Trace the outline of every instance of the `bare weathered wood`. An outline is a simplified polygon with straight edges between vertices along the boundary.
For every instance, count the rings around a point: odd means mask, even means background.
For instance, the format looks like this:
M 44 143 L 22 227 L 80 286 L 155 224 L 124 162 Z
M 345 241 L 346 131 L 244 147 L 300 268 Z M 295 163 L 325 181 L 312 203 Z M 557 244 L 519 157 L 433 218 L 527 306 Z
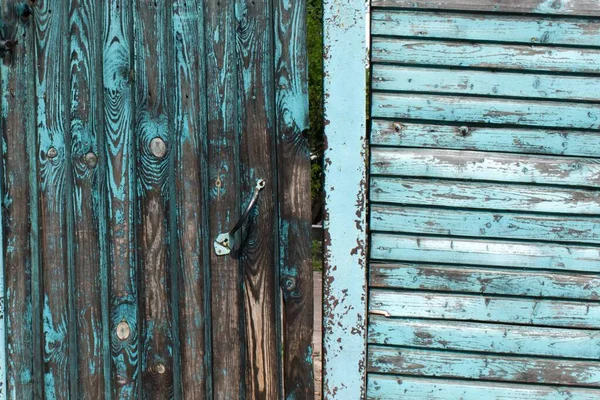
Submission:
M 309 144 L 304 134 L 308 128 L 308 105 L 306 35 L 306 1 L 290 2 L 276 0 L 274 4 L 275 46 L 276 120 L 278 192 L 280 218 L 279 222 L 280 260 L 280 284 L 284 299 L 283 319 L 284 323 L 283 340 L 284 398 L 312 399 L 314 395 L 312 359 L 312 342 L 313 296 L 311 252 L 311 235 L 310 180 Z
M 71 77 L 70 128 L 73 186 L 72 196 L 73 208 L 73 263 L 75 271 L 75 293 L 77 320 L 77 392 L 72 396 L 83 399 L 99 399 L 105 397 L 110 380 L 107 358 L 108 340 L 107 269 L 103 236 L 106 232 L 106 217 L 104 207 L 104 170 L 97 168 L 101 145 L 98 139 L 103 137 L 103 109 L 101 91 L 97 89 L 101 84 L 101 53 L 102 39 L 97 33 L 101 28 L 101 9 L 95 1 L 81 0 L 70 0 L 70 71 Z
M 596 159 L 527 155 L 518 155 L 502 153 L 491 153 L 449 150 L 373 148 L 372 153 L 371 174 L 417 177 L 446 178 L 454 178 L 459 177 L 465 180 L 480 180 L 506 182 L 553 184 L 596 187 L 600 187 L 600 162 Z
M 117 0 L 104 2 L 103 45 L 103 69 L 105 149 L 107 163 L 106 176 L 108 195 L 108 260 L 110 271 L 110 330 L 112 363 L 111 370 L 112 393 L 114 398 L 133 398 L 139 394 L 140 337 L 138 319 L 138 273 L 135 255 L 136 241 L 134 221 L 135 207 L 134 143 L 133 128 L 133 63 L 131 59 L 131 44 L 133 40 L 132 21 L 132 12 L 130 3 Z M 118 327 L 126 328 L 127 335 L 118 335 Z
M 599 133 L 594 131 L 559 129 L 533 129 L 486 126 L 473 126 L 456 122 L 448 125 L 413 123 L 400 120 L 395 121 L 389 120 L 374 119 L 372 123 L 371 144 L 376 145 L 411 147 L 443 148 L 469 150 L 498 151 L 516 153 L 546 154 L 595 157 L 600 153 Z
M 170 168 L 174 138 L 172 127 L 171 90 L 173 82 L 169 76 L 169 57 L 173 43 L 170 28 L 170 2 L 156 1 L 151 3 L 144 0 L 137 0 L 134 13 L 135 99 L 136 177 L 139 197 L 138 206 L 139 220 L 137 225 L 138 239 L 138 259 L 141 267 L 140 292 L 140 315 L 143 340 L 141 355 L 142 398 L 165 399 L 174 394 L 173 312 L 171 298 L 171 287 L 172 279 L 170 265 L 172 255 L 169 250 L 170 220 L 169 197 L 171 193 L 172 178 Z
M 537 0 L 505 0 L 501 1 L 495 0 L 420 0 L 416 1 L 412 0 L 372 0 L 372 7 L 430 9 L 435 9 L 467 11 L 504 12 L 522 13 L 545 14 L 555 14 L 591 16 L 600 16 L 600 5 L 597 1 L 593 0 L 561 1 Z
M 33 379 L 43 376 L 34 360 L 41 350 L 38 311 L 34 311 L 34 286 L 39 282 L 33 277 L 34 269 L 38 269 L 37 246 L 37 226 L 38 220 L 36 194 L 37 188 L 36 174 L 37 164 L 35 125 L 35 81 L 32 77 L 34 73 L 34 42 L 33 25 L 30 19 L 23 25 L 15 11 L 18 1 L 4 1 L 1 8 L 3 21 L 2 32 L 5 38 L 19 38 L 20 44 L 4 57 L 0 66 L 2 78 L 2 117 L 1 121 L 3 154 L 3 195 L 2 199 L 3 239 L 4 307 L 6 347 L 6 386 L 3 391 L 7 399 L 32 398 L 41 395 Z
M 501 42 L 518 42 L 530 44 L 573 45 L 596 47 L 600 45 L 600 19 L 584 19 L 562 18 L 534 15 L 516 15 L 465 13 L 416 10 L 405 10 L 375 9 L 372 14 L 371 27 L 371 34 L 376 35 L 449 39 Z
M 600 72 L 600 52 L 596 49 L 578 49 L 562 47 L 514 45 L 510 44 L 472 43 L 457 41 L 444 41 L 417 39 L 402 39 L 391 37 L 372 37 L 372 62 L 379 62 L 444 66 L 538 71 L 553 71 L 565 73 L 592 73 L 596 74 Z
M 68 14 L 55 11 L 68 8 L 64 0 L 42 0 L 36 1 L 33 15 L 35 19 L 36 91 L 37 117 L 37 138 L 40 232 L 40 249 L 43 304 L 41 309 L 43 334 L 44 398 L 68 398 L 71 392 L 72 379 L 70 365 L 75 351 L 71 338 L 75 328 L 72 323 L 71 261 L 69 253 L 70 245 L 68 231 L 69 176 L 70 152 L 66 136 L 68 115 L 64 106 L 69 86 L 67 57 L 68 47 L 64 45 L 64 38 L 67 34 Z
M 400 399 L 423 400 L 446 400 L 450 397 L 465 400 L 495 399 L 502 400 L 528 400 L 532 399 L 541 400 L 593 400 L 598 398 L 600 391 L 592 389 L 555 386 L 531 385 L 482 382 L 463 380 L 424 379 L 412 377 L 398 377 L 382 375 L 370 375 L 367 400 L 396 400 Z
M 225 2 L 218 0 L 205 1 L 205 45 L 207 94 L 206 101 L 208 123 L 207 140 L 209 144 L 208 152 L 209 184 L 210 241 L 219 233 L 229 231 L 237 221 L 241 209 L 239 165 L 240 155 L 239 141 L 240 129 L 238 122 L 238 82 L 236 53 L 235 2 Z M 238 259 L 229 256 L 221 258 L 211 251 L 210 265 L 211 271 L 211 306 L 213 394 L 215 400 L 233 400 L 242 399 L 245 384 L 243 346 L 243 318 L 242 273 Z
M 512 269 L 488 268 L 458 265 L 422 264 L 409 264 L 405 263 L 389 264 L 371 263 L 369 272 L 370 278 L 369 284 L 373 288 L 388 288 L 421 289 L 431 291 L 479 293 L 484 294 L 494 294 L 541 298 L 546 297 L 600 301 L 600 279 L 599 275 L 517 270 Z
M 382 311 L 391 317 L 439 319 L 445 319 L 465 321 L 476 321 L 497 323 L 563 327 L 568 328 L 600 328 L 600 303 L 593 303 L 524 298 L 517 298 L 446 293 L 425 293 L 417 291 L 400 291 L 380 289 L 372 289 L 369 295 L 369 311 Z
M 449 378 L 533 383 L 563 385 L 588 386 L 600 386 L 600 365 L 594 361 L 581 361 L 554 359 L 533 358 L 439 351 L 397 348 L 378 346 L 369 346 L 369 372 L 375 373 L 398 374 L 416 376 L 425 376 Z
M 171 233 L 176 236 L 177 267 L 179 294 L 178 308 L 179 326 L 179 342 L 181 358 L 180 373 L 181 393 L 183 399 L 207 399 L 207 383 L 210 379 L 210 349 L 207 345 L 206 329 L 210 324 L 207 308 L 210 304 L 207 294 L 208 276 L 207 266 L 209 258 L 208 247 L 211 238 L 202 232 L 208 232 L 207 188 L 209 184 L 207 179 L 206 152 L 206 111 L 204 99 L 206 94 L 204 47 L 204 13 L 201 1 L 190 0 L 175 0 L 173 4 L 173 18 L 175 89 L 173 101 L 175 133 L 173 145 L 175 192 L 171 212 L 176 212 L 176 231 Z
M 500 211 L 468 211 L 438 208 L 426 208 L 380 205 L 373 205 L 371 209 L 371 230 L 376 231 L 390 231 L 451 236 L 485 237 L 496 238 L 536 240 L 542 242 L 576 242 L 596 244 L 600 244 L 600 218 L 583 216 L 579 217 L 562 215 L 556 216 L 506 212 Z
M 438 321 L 388 318 L 377 315 L 369 315 L 369 343 L 375 344 L 414 347 L 426 349 L 451 350 L 539 356 L 564 357 L 597 360 L 600 353 L 600 332 L 596 330 L 585 330 L 499 324 L 478 323 L 461 321 Z

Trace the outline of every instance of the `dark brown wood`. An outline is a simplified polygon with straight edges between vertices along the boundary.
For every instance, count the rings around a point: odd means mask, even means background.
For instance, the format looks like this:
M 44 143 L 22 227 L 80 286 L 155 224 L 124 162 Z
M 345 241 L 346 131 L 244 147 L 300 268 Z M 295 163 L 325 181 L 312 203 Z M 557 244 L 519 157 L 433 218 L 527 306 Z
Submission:
M 6 386 L 3 391 L 7 398 L 32 398 L 41 394 L 35 391 L 34 376 L 40 377 L 39 368 L 34 368 L 34 347 L 40 350 L 39 339 L 39 325 L 34 332 L 34 316 L 32 308 L 32 267 L 37 264 L 37 257 L 32 248 L 35 244 L 37 217 L 36 210 L 35 190 L 31 190 L 30 172 L 35 174 L 36 166 L 34 109 L 34 80 L 30 78 L 34 72 L 33 65 L 33 31 L 31 21 L 21 24 L 15 10 L 16 0 L 2 2 L 3 27 L 2 32 L 5 38 L 19 38 L 20 44 L 4 57 L 1 65 L 3 106 L 1 123 L 3 146 L 3 239 L 4 283 L 5 287 L 4 300 L 4 312 L 6 331 Z
M 314 398 L 314 385 L 312 363 L 312 340 L 313 296 L 311 250 L 311 207 L 309 146 L 305 134 L 308 128 L 307 79 L 306 28 L 306 1 L 298 1 L 291 4 L 286 1 L 274 0 L 275 43 L 276 47 L 275 62 L 277 148 L 277 164 L 280 222 L 279 233 L 280 247 L 280 284 L 283 295 L 284 381 L 285 398 L 310 399 Z
M 181 357 L 180 375 L 183 399 L 207 399 L 206 383 L 210 378 L 210 365 L 207 358 L 205 329 L 209 324 L 207 312 L 207 288 L 208 282 L 207 271 L 210 237 L 202 232 L 208 232 L 207 188 L 209 184 L 206 175 L 206 111 L 204 99 L 206 93 L 204 47 L 204 14 L 202 1 L 193 0 L 175 0 L 173 4 L 173 17 L 175 85 L 174 106 L 175 140 L 173 144 L 175 163 L 175 194 L 171 204 L 176 213 L 175 233 L 178 273 L 179 299 L 179 341 Z
M 172 82 L 169 76 L 169 58 L 172 48 L 170 25 L 170 2 L 137 0 L 134 14 L 135 92 L 135 130 L 139 220 L 137 225 L 138 243 L 138 257 L 140 268 L 140 312 L 143 340 L 141 355 L 142 369 L 142 397 L 146 399 L 168 399 L 174 394 L 174 380 L 173 313 L 171 299 L 171 256 L 168 245 L 170 213 L 169 200 L 172 178 L 170 169 L 174 136 L 172 132 L 171 92 Z
M 253 191 L 259 179 L 265 179 L 266 185 L 248 227 L 241 254 L 241 264 L 243 272 L 244 297 L 245 361 L 245 399 L 279 399 L 279 372 L 278 357 L 280 345 L 277 335 L 277 323 L 281 321 L 277 313 L 279 301 L 275 279 L 278 256 L 276 242 L 277 211 L 275 190 L 276 186 L 274 168 L 273 83 L 272 53 L 273 43 L 273 30 L 266 29 L 272 22 L 270 0 L 237 0 L 236 5 L 238 80 L 240 139 L 240 189 L 245 198 L 241 199 L 243 208 L 247 207 L 248 197 Z
M 208 122 L 207 141 L 209 145 L 208 152 L 209 174 L 208 188 L 210 195 L 209 207 L 210 219 L 209 235 L 212 242 L 218 233 L 230 231 L 240 214 L 239 143 L 240 128 L 238 124 L 238 77 L 236 71 L 236 48 L 235 1 L 207 0 L 204 5 L 205 15 L 206 74 L 207 90 L 206 102 Z M 243 398 L 245 382 L 244 372 L 242 306 L 242 276 L 238 260 L 233 256 L 218 257 L 211 249 L 210 267 L 211 273 L 211 304 L 213 395 L 215 400 L 234 400 Z
M 438 9 L 468 11 L 503 12 L 526 13 L 553 14 L 592 16 L 600 16 L 600 3 L 594 0 L 561 1 L 535 0 L 429 0 L 373 0 L 371 4 L 374 7 L 407 8 L 424 9 Z

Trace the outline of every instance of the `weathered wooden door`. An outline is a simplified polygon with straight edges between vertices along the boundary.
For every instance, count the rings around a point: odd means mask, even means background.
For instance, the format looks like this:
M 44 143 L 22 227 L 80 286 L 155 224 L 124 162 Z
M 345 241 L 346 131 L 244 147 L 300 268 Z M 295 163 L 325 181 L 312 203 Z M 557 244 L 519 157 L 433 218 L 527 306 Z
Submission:
M 305 1 L 266 0 L 35 0 L 2 0 L 2 15 L 6 54 L 1 64 L 3 177 L 2 210 L 5 346 L 1 346 L 4 397 L 14 399 L 78 399 L 125 398 L 244 399 L 311 398 L 313 394 L 311 360 L 312 301 L 310 250 L 310 196 L 308 148 L 304 135 L 307 123 L 305 39 Z M 239 236 L 234 234 L 239 250 L 219 256 L 213 247 L 217 234 L 231 230 L 241 216 L 260 178 L 266 183 Z

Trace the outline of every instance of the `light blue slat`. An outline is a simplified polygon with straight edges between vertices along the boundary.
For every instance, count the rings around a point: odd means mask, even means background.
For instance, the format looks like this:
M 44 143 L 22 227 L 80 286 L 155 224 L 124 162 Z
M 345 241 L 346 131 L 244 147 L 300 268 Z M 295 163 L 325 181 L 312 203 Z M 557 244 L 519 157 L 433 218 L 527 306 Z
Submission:
M 546 46 L 509 45 L 489 44 L 480 44 L 460 42 L 445 42 L 424 40 L 402 39 L 383 37 L 374 37 L 372 43 L 372 62 L 378 62 L 429 65 L 437 65 L 501 69 L 559 71 L 567 73 L 600 73 L 600 52 L 594 49 L 557 48 Z
M 474 14 L 463 14 L 447 12 L 406 11 L 398 10 L 375 10 L 372 15 L 372 34 L 376 35 L 436 38 L 501 42 L 520 42 L 530 44 L 550 44 L 592 46 L 600 46 L 600 21 L 596 19 L 562 19 L 533 16 Z

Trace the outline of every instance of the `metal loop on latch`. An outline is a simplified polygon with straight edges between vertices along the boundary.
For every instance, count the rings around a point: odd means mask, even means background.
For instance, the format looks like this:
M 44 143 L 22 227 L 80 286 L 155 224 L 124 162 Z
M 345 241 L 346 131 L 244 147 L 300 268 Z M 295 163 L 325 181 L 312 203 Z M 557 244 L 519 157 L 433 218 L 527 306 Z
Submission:
M 239 245 L 239 238 L 236 238 L 236 233 L 238 233 L 251 213 L 257 202 L 261 191 L 266 185 L 266 181 L 263 179 L 259 179 L 255 187 L 253 195 L 246 209 L 232 229 L 228 232 L 218 234 L 214 242 L 214 248 L 215 252 L 218 256 L 222 256 L 230 254 L 232 250 L 237 249 Z

